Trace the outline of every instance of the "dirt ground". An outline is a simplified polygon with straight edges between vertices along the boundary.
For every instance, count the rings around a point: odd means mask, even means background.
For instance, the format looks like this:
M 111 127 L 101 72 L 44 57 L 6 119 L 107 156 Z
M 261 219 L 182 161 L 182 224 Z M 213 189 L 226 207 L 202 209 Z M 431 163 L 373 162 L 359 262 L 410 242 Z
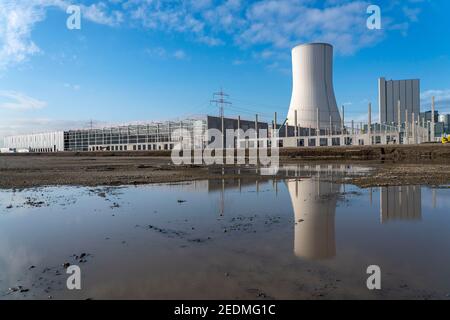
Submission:
M 111 153 L 67 153 L 45 154 L 18 154 L 0 155 L 0 188 L 7 189 L 54 185 L 80 185 L 87 186 L 144 184 L 220 178 L 253 177 L 258 178 L 259 174 L 252 167 L 246 166 L 196 166 L 192 165 L 176 166 L 172 164 L 170 154 L 166 152 L 158 153 Z M 450 184 L 450 146 L 436 145 L 368 147 L 321 148 L 304 148 L 282 149 L 280 153 L 280 164 L 342 163 L 357 164 L 374 169 L 362 176 L 348 172 L 345 177 L 335 178 L 363 187 L 416 184 L 421 185 L 443 185 Z

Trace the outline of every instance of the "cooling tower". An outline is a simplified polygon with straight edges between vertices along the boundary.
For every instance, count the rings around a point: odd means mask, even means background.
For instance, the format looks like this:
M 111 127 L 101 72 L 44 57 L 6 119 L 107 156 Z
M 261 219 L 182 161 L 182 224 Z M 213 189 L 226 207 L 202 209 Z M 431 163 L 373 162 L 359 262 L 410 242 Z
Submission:
M 319 113 L 319 123 L 321 129 L 330 128 L 330 115 L 333 128 L 341 128 L 341 118 L 337 106 L 333 86 L 333 76 L 332 72 L 333 62 L 333 48 L 330 44 L 320 43 L 312 43 L 297 46 L 292 49 L 292 58 L 293 86 L 291 102 L 288 117 L 288 123 L 295 126 L 295 110 L 297 110 L 297 124 L 302 127 L 307 128 L 317 128 L 317 118 Z

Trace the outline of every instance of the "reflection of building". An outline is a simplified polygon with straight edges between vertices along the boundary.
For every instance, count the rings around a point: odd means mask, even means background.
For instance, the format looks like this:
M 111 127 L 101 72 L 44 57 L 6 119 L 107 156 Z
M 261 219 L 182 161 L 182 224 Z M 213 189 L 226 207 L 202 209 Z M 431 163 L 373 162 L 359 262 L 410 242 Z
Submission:
M 391 187 L 380 187 L 380 210 L 381 222 L 385 223 L 391 220 L 421 220 L 421 186 L 393 186 Z
M 296 256 L 314 260 L 331 258 L 336 255 L 335 240 L 335 213 L 338 194 L 340 190 L 340 185 L 322 181 L 317 178 L 296 181 L 286 181 L 292 202 L 296 222 L 295 229 L 294 251 Z

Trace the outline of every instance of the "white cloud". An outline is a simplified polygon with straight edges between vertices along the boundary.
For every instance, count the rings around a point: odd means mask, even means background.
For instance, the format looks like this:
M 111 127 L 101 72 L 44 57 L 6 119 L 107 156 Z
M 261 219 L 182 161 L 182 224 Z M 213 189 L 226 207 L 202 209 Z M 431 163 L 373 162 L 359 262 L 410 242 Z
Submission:
M 81 86 L 77 84 L 65 83 L 64 82 L 64 87 L 70 89 L 75 90 L 73 91 L 77 91 L 81 89 Z
M 2 90 L 4 91 L 0 91 L 0 109 L 19 110 L 31 110 L 40 109 L 46 107 L 47 103 L 34 98 L 28 96 L 22 93 L 14 91 L 6 91 Z
M 83 5 L 82 7 L 81 14 L 83 19 L 87 19 L 95 23 L 111 26 L 116 26 L 123 22 L 123 13 L 119 11 L 115 10 L 109 12 L 108 6 L 104 2 L 100 2 L 87 6 Z
M 145 51 L 148 55 L 152 57 L 165 58 L 167 57 L 167 53 L 165 49 L 161 47 L 157 47 L 155 48 L 149 48 L 145 49 Z
M 256 3 L 250 7 L 247 13 L 248 26 L 241 34 L 237 35 L 237 41 L 242 45 L 268 45 L 272 48 L 286 50 L 299 43 L 306 42 L 329 42 L 333 44 L 337 52 L 341 54 L 352 54 L 362 48 L 375 44 L 383 38 L 384 32 L 368 30 L 366 26 L 367 16 L 365 12 L 368 3 L 361 1 L 351 2 L 331 7 L 317 8 L 308 5 L 304 1 L 297 2 L 286 0 L 277 1 L 271 0 L 264 0 Z
M 234 0 L 214 1 L 210 0 L 194 1 L 164 1 L 158 0 L 146 1 L 128 0 L 124 8 L 129 11 L 132 19 L 139 22 L 146 28 L 159 31 L 184 33 L 187 37 L 212 46 L 225 44 L 229 35 L 235 44 L 244 48 L 262 46 L 276 53 L 273 58 L 280 58 L 277 53 L 285 51 L 298 43 L 307 42 L 329 42 L 333 44 L 338 54 L 351 55 L 361 49 L 375 45 L 384 38 L 387 30 L 395 30 L 405 35 L 411 23 L 418 21 L 421 10 L 419 6 L 422 1 L 408 1 L 405 5 L 398 2 L 388 3 L 382 6 L 383 30 L 370 30 L 366 28 L 367 11 L 370 1 L 330 0 L 325 2 L 316 0 L 270 0 L 248 1 Z
M 69 0 L 0 0 L 0 70 L 4 69 L 16 64 L 26 61 L 29 57 L 42 52 L 42 51 L 32 39 L 32 32 L 36 25 L 44 20 L 46 16 L 46 10 L 50 8 L 57 8 L 65 12 L 67 8 L 73 1 Z M 110 10 L 106 4 L 101 1 L 90 5 L 82 5 L 82 18 L 96 23 L 111 26 L 119 25 L 123 19 L 123 13 L 116 10 Z M 62 23 L 63 27 L 66 24 Z
M 31 40 L 31 31 L 35 23 L 44 20 L 44 11 L 41 9 L 37 9 L 32 6 L 29 7 L 7 1 L 0 5 L 0 69 L 12 64 L 23 62 L 28 56 L 36 54 L 40 51 L 36 44 Z
M 182 50 L 178 50 L 174 52 L 173 56 L 178 60 L 183 60 L 187 58 L 187 54 Z
M 188 56 L 184 50 L 180 49 L 176 50 L 172 53 L 167 51 L 165 48 L 161 47 L 157 47 L 153 48 L 149 48 L 145 49 L 145 52 L 151 57 L 155 58 L 166 59 L 173 58 L 177 60 L 185 60 L 189 57 Z
M 435 97 L 435 102 L 436 108 L 437 108 L 441 109 L 438 111 L 444 111 L 449 112 L 450 110 L 450 89 L 431 89 L 433 90 L 428 90 L 421 93 L 421 104 L 423 107 L 430 108 L 431 106 L 432 97 Z
M 338 54 L 351 55 L 361 49 L 375 45 L 385 37 L 387 31 L 396 31 L 406 35 L 411 23 L 418 21 L 422 5 L 425 1 L 412 0 L 404 2 L 387 2 L 382 5 L 383 30 L 367 30 L 366 25 L 368 1 L 332 0 L 325 1 L 313 0 L 259 0 L 253 1 L 229 0 L 92 0 L 90 5 L 82 5 L 82 19 L 109 26 L 125 25 L 130 26 L 140 25 L 144 28 L 158 32 L 183 34 L 186 39 L 212 46 L 225 45 L 227 40 L 242 48 L 251 47 L 274 52 L 273 59 L 286 59 L 280 54 L 298 43 L 318 41 L 329 42 L 333 44 Z M 0 0 L 0 69 L 24 61 L 29 57 L 41 51 L 36 43 L 32 41 L 31 33 L 36 24 L 44 20 L 47 9 L 53 7 L 65 10 L 72 0 Z

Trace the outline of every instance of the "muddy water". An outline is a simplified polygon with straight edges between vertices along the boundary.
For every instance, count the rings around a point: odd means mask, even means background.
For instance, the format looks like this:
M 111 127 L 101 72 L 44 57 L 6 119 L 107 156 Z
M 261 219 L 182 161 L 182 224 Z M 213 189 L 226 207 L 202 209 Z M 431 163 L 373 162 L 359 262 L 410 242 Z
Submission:
M 105 188 L 67 187 L 50 187 L 17 191 L 0 190 L 0 299 L 106 299 L 272 299 L 392 299 L 403 298 L 426 299 L 448 299 L 450 286 L 450 189 L 411 186 L 365 189 L 330 182 L 330 177 L 341 174 L 342 167 L 316 166 L 312 167 L 291 167 L 297 177 L 276 181 L 262 177 L 258 182 L 250 180 L 200 181 L 176 184 Z M 81 290 L 67 290 L 65 262 L 81 267 Z M 381 269 L 381 290 L 369 291 L 366 285 L 368 265 L 378 265 Z

